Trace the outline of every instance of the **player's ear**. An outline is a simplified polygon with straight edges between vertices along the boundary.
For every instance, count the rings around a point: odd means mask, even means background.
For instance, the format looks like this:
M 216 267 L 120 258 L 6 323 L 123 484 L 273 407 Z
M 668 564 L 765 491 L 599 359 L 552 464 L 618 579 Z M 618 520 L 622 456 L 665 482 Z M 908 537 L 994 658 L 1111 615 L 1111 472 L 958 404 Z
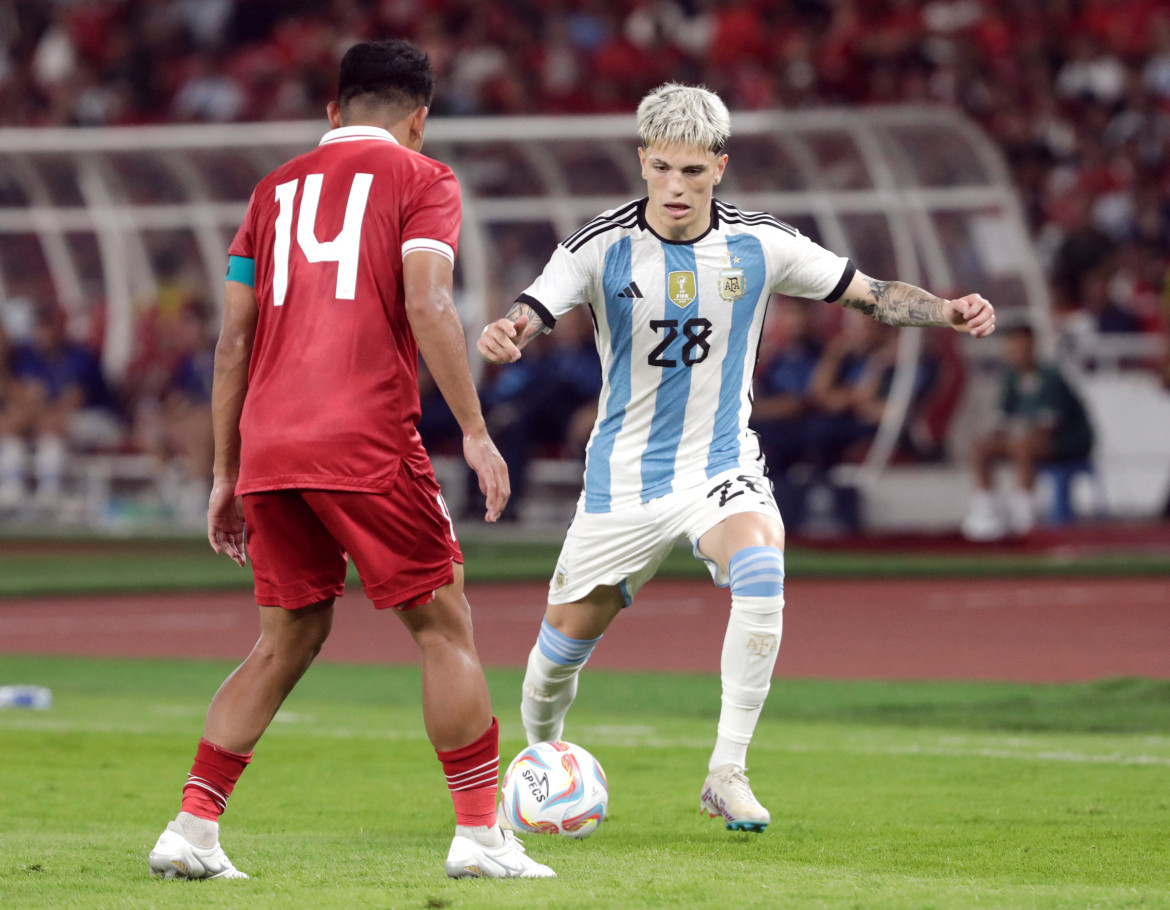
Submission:
M 420 148 L 422 144 L 426 120 L 430 109 L 424 106 L 415 110 L 409 117 L 410 125 L 410 137 L 412 146 L 416 148 Z
M 338 103 L 336 100 L 328 102 L 326 111 L 328 120 L 332 129 L 336 129 L 341 127 L 341 111 Z
M 718 185 L 722 178 L 728 159 L 727 154 L 722 154 L 717 157 L 717 161 L 715 175 L 714 184 Z

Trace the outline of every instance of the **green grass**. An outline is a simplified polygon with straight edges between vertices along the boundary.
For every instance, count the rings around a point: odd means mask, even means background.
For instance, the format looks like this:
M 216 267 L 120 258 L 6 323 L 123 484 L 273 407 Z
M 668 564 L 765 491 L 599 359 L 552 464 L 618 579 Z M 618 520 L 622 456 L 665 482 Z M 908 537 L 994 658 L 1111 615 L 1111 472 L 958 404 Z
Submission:
M 214 557 L 203 539 L 177 539 L 4 541 L 0 548 L 0 597 L 172 590 L 215 590 L 251 588 L 251 574 L 224 557 Z M 1083 554 L 1074 559 L 1044 554 L 931 554 L 833 551 L 793 547 L 786 556 L 789 577 L 925 577 L 1170 575 L 1170 553 L 1149 552 Z M 556 561 L 561 541 L 479 539 L 474 537 L 463 542 L 469 581 L 547 580 Z M 658 574 L 662 577 L 705 577 L 707 570 L 683 547 L 671 552 Z M 351 569 L 351 582 L 358 581 Z
M 309 673 L 261 744 L 224 820 L 223 843 L 251 882 L 161 883 L 146 876 L 145 855 L 166 819 L 173 816 L 208 698 L 231 666 L 223 663 L 0 657 L 0 680 L 52 686 L 56 703 L 50 712 L 0 711 L 0 907 L 493 908 L 697 907 L 954 908 L 1170 907 L 1170 735 L 1170 692 L 1166 683 L 1120 679 L 1089 685 L 1036 687 L 1012 684 L 777 682 L 751 750 L 753 786 L 775 819 L 764 835 L 733 834 L 697 814 L 697 798 L 718 708 L 717 681 L 709 677 L 586 671 L 567 733 L 596 754 L 611 778 L 611 817 L 584 842 L 529 836 L 529 850 L 560 873 L 555 882 L 450 882 L 441 870 L 453 820 L 438 768 L 422 730 L 415 668 L 319 665 Z M 519 671 L 492 671 L 488 676 L 501 723 L 504 760 L 523 746 L 516 708 Z

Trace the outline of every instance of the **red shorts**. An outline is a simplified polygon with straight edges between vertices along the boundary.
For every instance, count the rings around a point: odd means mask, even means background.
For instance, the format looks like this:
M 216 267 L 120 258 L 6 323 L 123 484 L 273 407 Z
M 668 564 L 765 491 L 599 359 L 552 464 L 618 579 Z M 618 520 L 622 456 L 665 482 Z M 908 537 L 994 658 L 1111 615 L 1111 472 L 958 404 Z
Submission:
M 252 563 L 257 604 L 295 609 L 343 594 L 348 555 L 353 558 L 366 594 L 378 609 L 409 607 L 430 601 L 435 590 L 454 581 L 452 562 L 464 562 L 437 480 L 429 473 L 414 478 L 403 465 L 393 491 L 384 494 L 325 490 L 287 490 L 244 494 L 243 501 L 247 532 L 247 550 Z

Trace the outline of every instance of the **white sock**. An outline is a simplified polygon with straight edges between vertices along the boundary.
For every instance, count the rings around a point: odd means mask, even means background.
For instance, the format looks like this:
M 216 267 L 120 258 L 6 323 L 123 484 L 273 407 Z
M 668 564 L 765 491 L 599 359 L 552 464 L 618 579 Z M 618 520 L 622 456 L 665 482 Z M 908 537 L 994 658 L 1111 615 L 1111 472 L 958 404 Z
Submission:
M 206 819 L 181 811 L 176 819 L 182 829 L 187 840 L 196 847 L 205 848 L 214 847 L 218 842 L 219 822 Z
M 732 602 L 721 658 L 722 698 L 716 743 L 709 760 L 709 771 L 730 763 L 745 769 L 748 748 L 769 689 L 781 639 L 784 600 L 782 553 L 774 548 L 754 547 L 739 551 L 731 560 Z
M 783 598 L 747 597 L 733 595 L 732 605 L 721 658 L 722 695 L 717 740 L 709 761 L 709 771 L 729 763 L 745 769 L 748 748 L 768 692 L 781 638 Z
M 530 653 L 522 689 L 521 716 L 529 746 L 541 742 L 558 740 L 562 738 L 565 716 L 575 697 L 577 690 L 579 672 L 584 663 L 566 665 L 555 663 L 541 653 L 537 645 Z
M 502 831 L 496 823 L 489 826 L 456 826 L 456 835 L 466 837 L 475 841 L 481 845 L 490 848 L 498 847 L 504 844 L 504 837 Z
M 522 689 L 521 715 L 529 745 L 540 742 L 560 740 L 563 736 L 564 718 L 576 695 L 579 673 L 601 637 L 581 640 L 570 638 L 554 628 L 544 619 L 536 644 L 530 653 Z

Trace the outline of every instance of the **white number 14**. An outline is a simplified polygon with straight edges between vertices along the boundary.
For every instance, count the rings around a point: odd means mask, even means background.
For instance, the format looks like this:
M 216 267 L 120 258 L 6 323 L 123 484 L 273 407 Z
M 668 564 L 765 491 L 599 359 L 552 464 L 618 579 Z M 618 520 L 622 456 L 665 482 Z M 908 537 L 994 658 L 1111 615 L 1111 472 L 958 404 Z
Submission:
M 351 185 L 342 228 L 334 240 L 322 242 L 316 238 L 315 226 L 323 178 L 322 174 L 306 175 L 297 224 L 297 242 L 309 263 L 334 262 L 338 264 L 335 298 L 352 300 L 355 296 L 362 223 L 373 176 L 367 173 L 356 173 Z M 278 210 L 275 226 L 273 292 L 275 306 L 282 306 L 287 292 L 294 204 L 299 180 L 293 180 L 277 186 L 275 192 Z

